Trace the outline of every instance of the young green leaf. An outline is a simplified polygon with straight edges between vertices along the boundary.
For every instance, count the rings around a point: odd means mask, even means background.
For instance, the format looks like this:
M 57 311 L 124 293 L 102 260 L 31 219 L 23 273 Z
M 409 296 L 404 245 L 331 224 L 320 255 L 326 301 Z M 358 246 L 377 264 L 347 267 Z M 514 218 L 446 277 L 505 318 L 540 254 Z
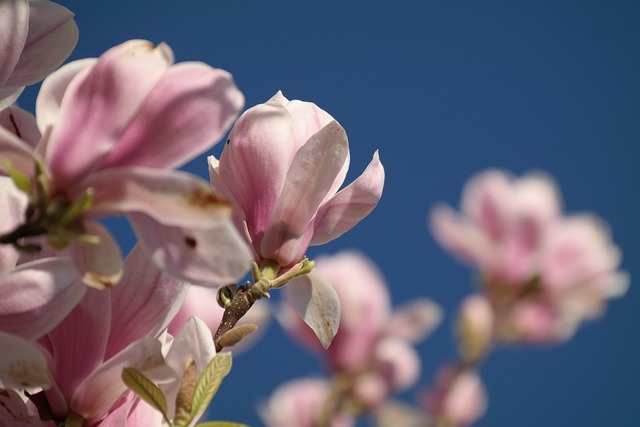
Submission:
M 161 412 L 165 420 L 171 425 L 171 422 L 167 414 L 168 410 L 166 399 L 162 391 L 150 380 L 141 372 L 134 368 L 124 368 L 121 375 L 122 379 L 126 386 L 130 389 L 139 397 L 160 412 Z
M 223 379 L 230 371 L 232 364 L 232 357 L 230 353 L 218 353 L 207 366 L 198 380 L 194 394 L 193 400 L 191 406 L 191 414 L 188 425 L 193 421 L 195 417 L 204 412 L 216 393 Z

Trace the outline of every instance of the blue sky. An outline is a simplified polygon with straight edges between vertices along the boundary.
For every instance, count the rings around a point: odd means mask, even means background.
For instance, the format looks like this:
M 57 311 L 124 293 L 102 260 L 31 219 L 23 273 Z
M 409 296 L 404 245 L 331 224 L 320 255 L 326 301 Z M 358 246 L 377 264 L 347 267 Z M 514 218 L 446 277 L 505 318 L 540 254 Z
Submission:
M 170 44 L 178 61 L 199 60 L 230 71 L 247 99 L 247 107 L 263 102 L 280 89 L 289 98 L 313 101 L 334 116 L 345 127 L 350 141 L 352 163 L 348 181 L 359 175 L 378 148 L 387 174 L 385 192 L 377 209 L 355 229 L 333 243 L 310 251 L 310 256 L 358 247 L 380 266 L 388 280 L 396 304 L 424 295 L 440 303 L 449 315 L 433 337 L 419 347 L 424 364 L 423 385 L 430 379 L 435 367 L 454 355 L 450 318 L 461 298 L 472 291 L 472 272 L 438 248 L 426 229 L 426 212 L 440 200 L 457 206 L 463 184 L 471 174 L 492 166 L 518 173 L 543 169 L 558 179 L 568 212 L 592 211 L 607 221 L 624 256 L 623 266 L 632 276 L 631 289 L 624 299 L 612 301 L 603 320 L 586 325 L 567 345 L 532 349 L 508 349 L 497 352 L 481 370 L 491 399 L 488 413 L 476 426 L 562 426 L 601 427 L 615 421 L 615 426 L 637 426 L 640 418 L 637 390 L 640 380 L 640 310 L 634 278 L 640 277 L 640 235 L 636 221 L 640 218 L 640 153 L 640 3 L 635 1 L 401 1 L 392 2 L 234 1 L 59 1 L 75 12 L 81 36 L 72 59 L 94 56 L 127 39 L 142 38 Z M 261 425 L 251 409 L 279 383 L 299 375 L 323 373 L 321 365 L 310 355 L 289 342 L 274 323 L 265 338 L 249 353 L 239 356 L 212 405 L 213 417 Z M 207 176 L 205 156 L 187 165 L 190 171 Z M 35 90 L 29 90 L 21 103 L 31 109 Z

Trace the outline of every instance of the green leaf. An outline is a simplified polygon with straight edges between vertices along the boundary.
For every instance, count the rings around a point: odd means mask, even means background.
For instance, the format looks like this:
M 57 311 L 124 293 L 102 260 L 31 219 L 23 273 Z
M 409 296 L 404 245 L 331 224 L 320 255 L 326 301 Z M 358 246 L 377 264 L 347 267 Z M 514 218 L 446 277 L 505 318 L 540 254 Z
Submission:
M 28 195 L 32 195 L 31 185 L 31 181 L 27 176 L 23 174 L 13 167 L 12 161 L 3 158 L 0 162 L 5 168 L 16 186 L 19 189 Z
M 232 358 L 231 353 L 218 353 L 207 366 L 198 380 L 195 391 L 191 407 L 191 412 L 189 422 L 185 423 L 188 425 L 193 421 L 196 416 L 204 412 L 216 393 L 224 377 L 230 372 L 232 364 Z
M 171 423 L 167 414 L 168 408 L 165 396 L 162 391 L 141 372 L 134 368 L 124 368 L 121 375 L 122 379 L 126 386 L 130 389 L 139 397 L 160 412 L 161 412 L 166 421 L 171 425 Z
M 211 422 L 201 423 L 196 425 L 196 427 L 248 427 L 250 426 L 244 424 L 232 422 L 222 421 L 213 421 Z

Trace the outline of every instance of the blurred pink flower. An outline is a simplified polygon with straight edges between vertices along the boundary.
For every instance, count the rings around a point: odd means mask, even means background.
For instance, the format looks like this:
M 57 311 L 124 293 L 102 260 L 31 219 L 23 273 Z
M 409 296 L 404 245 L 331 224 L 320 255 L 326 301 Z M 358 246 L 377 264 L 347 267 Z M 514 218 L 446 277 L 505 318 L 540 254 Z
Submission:
M 62 64 L 72 51 L 76 44 L 78 36 L 78 30 L 71 12 L 62 6 L 47 0 L 7 0 L 0 2 L 0 70 L 0 110 L 8 106 L 16 100 L 26 85 L 37 83 Z
M 300 261 L 309 246 L 326 243 L 342 235 L 370 213 L 381 197 L 384 181 L 384 170 L 376 152 L 373 159 L 363 174 L 352 183 L 338 192 L 345 178 L 349 164 L 349 149 L 345 131 L 331 116 L 314 104 L 296 100 L 290 102 L 280 91 L 267 102 L 249 109 L 239 118 L 230 135 L 219 162 L 213 157 L 209 158 L 212 187 L 233 203 L 236 225 L 254 247 L 256 261 L 271 260 L 285 268 Z
M 420 359 L 412 345 L 424 339 L 440 321 L 441 312 L 438 306 L 426 299 L 417 299 L 392 312 L 390 299 L 385 282 L 377 268 L 366 257 L 354 252 L 344 252 L 336 255 L 317 258 L 315 269 L 334 286 L 342 308 L 342 314 L 338 331 L 327 351 L 322 351 L 313 333 L 293 312 L 291 307 L 285 306 L 279 315 L 280 323 L 299 343 L 318 351 L 326 359 L 332 372 L 339 374 L 344 373 L 354 376 L 363 376 L 362 381 L 372 388 L 375 383 L 375 393 L 369 393 L 374 389 L 365 390 L 363 385 L 356 382 L 354 391 L 361 404 L 370 407 L 382 402 L 390 393 L 405 390 L 416 382 L 421 372 Z
M 470 180 L 463 194 L 461 215 L 441 205 L 432 211 L 431 228 L 436 240 L 455 255 L 475 266 L 481 272 L 483 289 L 500 324 L 495 328 L 503 339 L 526 342 L 551 342 L 568 339 L 583 320 L 595 317 L 602 313 L 607 299 L 625 294 L 628 284 L 628 276 L 618 271 L 621 258 L 619 249 L 613 244 L 606 228 L 596 217 L 585 215 L 562 216 L 558 192 L 550 179 L 542 175 L 529 175 L 517 180 L 499 171 L 487 171 Z
M 70 204 L 92 192 L 92 204 L 74 224 L 84 233 L 99 236 L 100 243 L 92 245 L 72 241 L 68 251 L 86 283 L 99 288 L 116 284 L 121 274 L 121 258 L 117 245 L 108 232 L 94 220 L 109 215 L 127 214 L 145 252 L 162 269 L 200 284 L 226 283 L 237 279 L 245 273 L 251 263 L 251 254 L 231 223 L 231 208 L 212 193 L 208 184 L 195 176 L 172 170 L 211 147 L 224 133 L 243 106 L 244 99 L 227 72 L 194 61 L 173 65 L 173 54 L 167 45 L 152 46 L 148 41 L 133 40 L 112 48 L 99 58 L 77 61 L 67 64 L 44 81 L 36 102 L 37 127 L 42 136 L 35 148 L 33 142 L 20 139 L 37 133 L 32 122 L 20 115 L 19 120 L 3 120 L 0 129 L 0 156 L 10 160 L 17 170 L 31 178 L 34 173 L 34 156 L 42 158 L 49 181 L 50 200 L 59 199 Z M 27 128 L 16 128 L 19 122 Z
M 484 414 L 487 404 L 486 393 L 481 381 L 475 371 L 454 366 L 446 366 L 437 372 L 434 386 L 425 394 L 423 402 L 438 426 L 455 427 L 464 427 L 472 424 Z
M 322 416 L 330 397 L 331 385 L 327 380 L 311 378 L 291 381 L 282 385 L 275 390 L 269 400 L 260 407 L 259 413 L 264 423 L 269 427 L 317 427 L 321 425 L 319 421 Z M 338 413 L 331 417 L 330 427 L 349 427 L 355 425 L 355 420 L 346 413 Z

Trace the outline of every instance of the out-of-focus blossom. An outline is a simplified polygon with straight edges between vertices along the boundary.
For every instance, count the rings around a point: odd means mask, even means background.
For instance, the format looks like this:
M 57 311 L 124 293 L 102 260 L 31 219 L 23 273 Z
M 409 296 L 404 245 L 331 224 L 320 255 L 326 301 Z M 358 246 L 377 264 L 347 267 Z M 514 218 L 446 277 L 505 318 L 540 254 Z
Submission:
M 338 331 L 330 347 L 320 355 L 326 359 L 332 372 L 356 378 L 353 391 L 360 404 L 372 408 L 393 392 L 402 391 L 413 385 L 420 375 L 420 360 L 412 344 L 422 340 L 439 323 L 441 316 L 440 308 L 429 300 L 418 299 L 393 311 L 385 282 L 375 266 L 362 255 L 352 252 L 346 252 L 330 257 L 318 257 L 315 268 L 335 287 L 342 309 L 342 314 Z M 295 339 L 305 346 L 320 351 L 318 343 L 308 327 L 285 306 L 279 317 L 280 322 Z
M 269 260 L 285 268 L 299 262 L 309 246 L 326 243 L 342 235 L 370 213 L 379 201 L 384 183 L 384 170 L 376 152 L 373 159 L 363 174 L 352 183 L 338 192 L 345 178 L 349 164 L 349 149 L 345 131 L 331 116 L 314 104 L 296 100 L 290 101 L 280 91 L 267 102 L 249 109 L 239 118 L 230 135 L 219 162 L 213 157 L 209 158 L 211 181 L 214 189 L 233 203 L 235 224 L 253 245 L 256 261 Z
M 312 378 L 291 381 L 280 386 L 273 392 L 269 400 L 260 407 L 259 413 L 264 423 L 269 427 L 317 427 L 321 425 L 326 425 L 332 427 L 349 427 L 355 425 L 355 420 L 347 414 L 342 412 L 336 414 L 331 412 L 330 401 L 331 385 L 327 380 Z M 321 423 L 322 417 L 330 416 L 330 423 Z
M 146 259 L 139 247 L 135 247 L 125 262 L 125 274 L 122 285 L 108 291 L 87 289 L 81 301 L 64 320 L 38 341 L 49 363 L 49 376 L 51 384 L 34 403 L 45 405 L 39 409 L 43 415 L 50 412 L 55 422 L 61 422 L 70 417 L 80 417 L 86 426 L 93 426 L 112 412 L 127 414 L 122 405 L 135 403 L 127 400 L 127 389 L 120 377 L 123 367 L 134 367 L 155 380 L 167 382 L 175 379 L 176 373 L 165 364 L 162 351 L 164 340 L 159 336 L 176 312 L 184 296 L 185 287 L 181 281 L 161 272 Z
M 78 36 L 78 30 L 73 18 L 74 14 L 62 6 L 47 0 L 3 0 L 0 4 L 0 70 L 0 110 L 8 106 L 16 100 L 25 86 L 37 83 L 62 64 L 72 51 L 76 44 Z
M 462 199 L 462 213 L 458 214 L 444 206 L 437 207 L 431 214 L 431 228 L 437 240 L 458 257 L 472 264 L 480 271 L 483 289 L 500 324 L 495 327 L 501 338 L 524 342 L 553 342 L 569 338 L 582 320 L 600 315 L 608 298 L 624 295 L 628 282 L 626 275 L 617 271 L 620 263 L 620 251 L 612 242 L 606 227 L 595 217 L 584 215 L 562 216 L 558 191 L 548 177 L 538 174 L 516 179 L 498 171 L 487 171 L 472 179 L 466 187 Z
M 437 372 L 434 387 L 428 391 L 424 397 L 424 403 L 437 426 L 450 427 L 461 427 L 471 425 L 485 413 L 487 402 L 485 390 L 479 377 L 474 371 L 454 366 L 446 366 Z
M 41 159 L 45 169 L 47 202 L 63 211 L 86 199 L 86 206 L 48 232 L 49 240 L 56 239 L 63 247 L 70 242 L 69 253 L 86 283 L 99 288 L 115 284 L 121 276 L 121 257 L 115 241 L 95 219 L 108 215 L 127 214 L 144 250 L 159 267 L 196 283 L 226 283 L 237 279 L 247 271 L 252 255 L 231 223 L 231 208 L 212 193 L 208 183 L 188 174 L 172 170 L 209 148 L 221 137 L 243 106 L 244 99 L 227 72 L 194 62 L 173 65 L 173 54 L 167 45 L 152 46 L 148 41 L 133 40 L 112 48 L 99 58 L 71 62 L 45 79 L 36 102 L 37 125 L 42 136 L 34 151 L 32 142 L 20 139 L 22 135 L 33 135 L 35 130 L 18 128 L 16 120 L 9 120 L 11 126 L 0 129 L 0 156 L 10 161 L 15 169 L 27 177 L 34 177 L 34 156 Z M 81 244 L 74 236 L 79 235 L 99 236 L 99 244 Z
M 197 286 L 189 286 L 186 297 L 180 309 L 171 322 L 168 327 L 168 332 L 175 336 L 184 326 L 189 318 L 196 317 L 203 321 L 213 334 L 217 330 L 220 324 L 224 310 L 216 301 L 217 290 L 209 288 Z M 232 347 L 234 355 L 238 352 L 246 349 L 256 342 L 268 325 L 271 314 L 267 303 L 259 300 L 251 308 L 246 315 L 241 318 L 237 325 L 250 324 L 256 324 L 258 328 L 257 332 L 251 334 Z

